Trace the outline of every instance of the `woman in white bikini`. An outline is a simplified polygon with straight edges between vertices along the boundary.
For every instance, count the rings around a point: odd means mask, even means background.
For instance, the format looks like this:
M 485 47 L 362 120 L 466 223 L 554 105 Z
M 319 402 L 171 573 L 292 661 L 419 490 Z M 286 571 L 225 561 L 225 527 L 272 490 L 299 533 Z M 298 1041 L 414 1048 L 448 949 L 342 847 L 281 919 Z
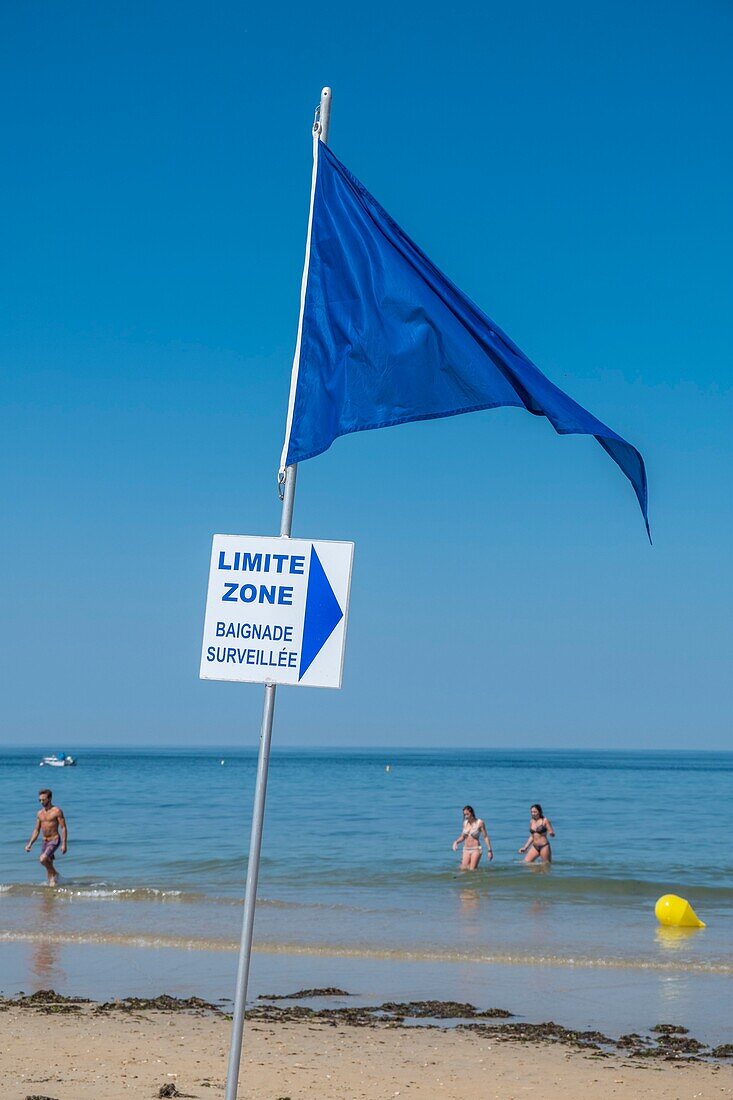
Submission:
M 551 821 L 543 815 L 541 804 L 535 804 L 531 806 L 530 835 L 524 846 L 519 849 L 519 854 L 526 853 L 524 862 L 530 863 L 539 858 L 545 863 L 549 863 L 553 860 L 548 837 L 556 837 Z
M 484 837 L 489 861 L 493 860 L 493 853 L 490 839 L 487 832 L 485 824 L 482 819 L 477 818 L 472 807 L 468 805 L 463 808 L 463 829 L 461 834 L 453 843 L 453 851 L 457 850 L 460 844 L 464 844 L 460 869 L 473 871 L 477 869 L 482 853 L 480 838 Z

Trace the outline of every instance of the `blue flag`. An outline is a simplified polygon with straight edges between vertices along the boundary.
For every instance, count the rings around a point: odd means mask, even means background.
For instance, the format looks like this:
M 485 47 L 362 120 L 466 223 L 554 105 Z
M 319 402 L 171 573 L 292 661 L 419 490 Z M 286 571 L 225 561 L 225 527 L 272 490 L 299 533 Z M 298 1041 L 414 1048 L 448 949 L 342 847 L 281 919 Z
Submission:
M 646 467 L 638 450 L 587 411 L 545 377 L 499 327 L 435 267 L 325 144 L 316 139 L 310 216 L 299 324 L 282 466 L 298 463 L 325 452 L 337 437 L 358 431 L 506 406 L 519 407 L 548 419 L 559 434 L 592 434 L 633 485 L 648 531 Z

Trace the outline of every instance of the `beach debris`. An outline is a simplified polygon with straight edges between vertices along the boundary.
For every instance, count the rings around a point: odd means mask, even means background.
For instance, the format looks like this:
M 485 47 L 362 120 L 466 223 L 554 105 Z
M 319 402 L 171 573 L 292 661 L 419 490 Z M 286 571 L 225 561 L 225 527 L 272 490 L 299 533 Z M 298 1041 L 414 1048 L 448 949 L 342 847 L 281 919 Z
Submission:
M 630 1056 L 645 1059 L 657 1059 L 669 1061 L 699 1061 L 694 1057 L 695 1051 L 689 1052 L 666 1046 L 657 1046 L 640 1049 L 630 1050 Z
M 320 1011 L 301 1005 L 289 1005 L 281 1007 L 277 1005 L 264 1004 L 252 1006 L 245 1011 L 246 1020 L 259 1020 L 267 1022 L 285 1021 L 285 1022 L 322 1017 L 333 1017 L 338 1010 L 333 1009 Z M 343 1011 L 354 1012 L 359 1010 L 340 1010 Z
M 353 995 L 336 987 L 324 987 L 322 988 L 302 989 L 290 994 L 261 994 L 258 999 L 271 1001 L 280 1000 L 289 1000 L 308 999 L 320 997 L 347 997 Z
M 257 1004 L 246 1011 L 246 1019 L 270 1022 L 293 1022 L 307 1019 L 335 1025 L 341 1023 L 353 1026 L 400 1026 L 405 1019 L 458 1021 L 468 1019 L 509 1019 L 513 1014 L 502 1008 L 490 1008 L 481 1012 L 472 1004 L 460 1002 L 429 1000 L 408 1002 L 386 1002 L 379 1006 L 362 1006 L 315 1009 L 302 1005 Z
M 473 1004 L 449 1001 L 427 1000 L 400 1003 L 396 1002 L 387 1002 L 380 1006 L 380 1011 L 404 1017 L 419 1018 L 453 1019 L 468 1018 L 509 1018 L 513 1015 L 506 1010 L 495 1008 L 479 1011 Z
M 706 1045 L 689 1036 L 688 1029 L 680 1025 L 661 1023 L 653 1026 L 649 1031 L 655 1036 L 653 1041 L 634 1033 L 620 1036 L 616 1043 L 618 1049 L 628 1048 L 632 1057 L 655 1059 L 678 1060 L 686 1056 L 686 1060 L 702 1051 L 707 1051 Z
M 705 922 L 701 921 L 688 901 L 683 898 L 673 894 L 668 894 L 659 898 L 655 905 L 655 915 L 660 924 L 667 927 L 700 928 L 706 928 Z
M 43 989 L 30 994 L 22 994 L 13 998 L 0 997 L 0 1009 L 6 1009 L 12 1007 L 31 1008 L 44 1014 L 71 1013 L 79 1012 L 82 1005 L 91 1003 L 88 998 L 61 995 L 50 989 Z
M 688 1029 L 679 1024 L 659 1023 L 648 1029 L 652 1038 L 634 1032 L 622 1035 L 615 1040 L 596 1030 L 575 1030 L 550 1021 L 541 1023 L 511 1022 L 513 1014 L 502 1008 L 478 1009 L 469 1002 L 425 1000 L 402 1002 L 385 1002 L 379 1006 L 322 1007 L 315 1009 L 302 1004 L 257 1004 L 247 1010 L 246 1019 L 274 1023 L 305 1021 L 318 1025 L 381 1028 L 388 1029 L 406 1027 L 438 1028 L 455 1027 L 484 1038 L 501 1041 L 558 1043 L 584 1050 L 593 1057 L 606 1058 L 614 1051 L 639 1059 L 672 1061 L 678 1063 L 733 1059 L 733 1043 L 725 1043 L 712 1048 L 690 1036 Z M 218 1005 L 198 997 L 180 998 L 165 994 L 153 998 L 129 997 L 100 1004 L 85 998 L 67 997 L 52 990 L 39 990 L 32 994 L 21 994 L 14 998 L 0 997 L 0 1009 L 23 1008 L 36 1012 L 70 1011 L 104 1013 L 117 1011 L 129 1013 L 147 1011 L 172 1012 L 212 1013 L 226 1020 L 232 1017 Z M 354 996 L 334 986 L 314 989 L 304 989 L 288 995 L 274 994 L 261 999 L 291 1001 L 305 998 Z M 170 1081 L 162 1086 L 158 1097 L 185 1097 L 193 1095 L 180 1092 Z M 208 1089 L 215 1085 L 209 1078 L 195 1083 Z M 25 1100 L 56 1100 L 35 1093 Z
M 94 1007 L 96 1012 L 105 1013 L 112 1011 L 130 1012 L 141 1011 L 159 1011 L 163 1012 L 192 1011 L 199 1014 L 210 1012 L 220 1015 L 225 1015 L 219 1006 L 197 997 L 179 998 L 165 993 L 153 998 L 147 998 L 132 996 L 98 1004 Z
M 649 1045 L 650 1040 L 637 1033 L 628 1033 L 620 1036 L 616 1043 L 617 1046 L 621 1048 L 632 1048 L 641 1047 L 645 1045 Z
M 507 1019 L 513 1016 L 512 1012 L 499 1008 L 491 1008 L 479 1011 L 475 1006 L 469 1003 L 446 1001 L 428 1000 L 401 1003 L 387 1002 L 380 1007 L 380 1011 L 410 1018 L 434 1018 L 438 1019 L 487 1018 Z
M 476 1023 L 458 1025 L 459 1030 L 468 1030 L 478 1034 L 506 1041 L 534 1042 L 559 1042 L 603 1054 L 602 1048 L 612 1048 L 616 1045 L 613 1040 L 597 1030 L 588 1030 L 584 1031 L 567 1028 L 552 1021 L 537 1024 L 515 1023 L 491 1025 Z
M 56 1100 L 56 1098 L 38 1094 L 28 1094 L 24 1100 Z
M 685 1035 L 681 1035 L 664 1033 L 658 1036 L 656 1041 L 660 1048 L 670 1053 L 695 1054 L 702 1050 L 706 1049 L 706 1045 L 691 1037 Z
M 193 1095 L 180 1092 L 177 1088 L 174 1083 L 168 1083 L 161 1086 L 156 1095 L 160 1100 L 164 1100 L 164 1098 L 187 1098 L 190 1100 L 194 1100 Z
M 475 1015 L 476 1009 L 473 1004 L 459 1002 L 426 1000 L 428 1001 L 400 1002 L 386 1002 L 380 1006 L 380 1011 L 401 1017 L 450 1019 L 455 1018 L 469 1018 Z

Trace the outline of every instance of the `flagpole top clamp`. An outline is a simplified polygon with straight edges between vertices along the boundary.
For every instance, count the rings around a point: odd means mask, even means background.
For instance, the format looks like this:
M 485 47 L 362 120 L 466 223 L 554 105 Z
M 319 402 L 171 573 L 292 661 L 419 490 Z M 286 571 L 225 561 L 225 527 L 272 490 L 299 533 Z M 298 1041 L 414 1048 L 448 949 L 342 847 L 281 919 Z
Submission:
M 326 86 L 322 90 L 319 104 L 315 110 L 314 116 L 313 131 L 314 135 L 320 136 L 325 143 L 327 140 L 332 92 L 330 87 Z

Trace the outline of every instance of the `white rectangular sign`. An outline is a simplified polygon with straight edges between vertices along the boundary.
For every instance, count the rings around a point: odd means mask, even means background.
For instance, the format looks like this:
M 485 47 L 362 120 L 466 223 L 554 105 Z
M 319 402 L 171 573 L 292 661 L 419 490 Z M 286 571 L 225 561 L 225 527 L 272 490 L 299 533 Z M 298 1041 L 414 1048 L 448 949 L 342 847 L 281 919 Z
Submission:
M 216 534 L 213 539 L 200 672 L 200 678 L 207 679 L 339 688 L 341 684 L 354 543 L 304 540 L 287 538 Z

